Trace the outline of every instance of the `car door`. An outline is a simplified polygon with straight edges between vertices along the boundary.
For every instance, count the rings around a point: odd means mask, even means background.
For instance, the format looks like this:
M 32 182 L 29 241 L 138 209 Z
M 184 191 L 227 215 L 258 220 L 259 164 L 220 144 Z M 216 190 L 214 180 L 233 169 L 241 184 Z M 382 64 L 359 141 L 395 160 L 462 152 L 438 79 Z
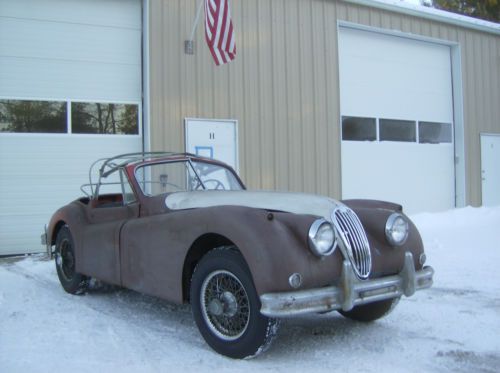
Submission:
M 81 272 L 108 283 L 121 285 L 120 256 L 120 234 L 125 224 L 130 220 L 139 217 L 139 204 L 133 193 L 129 183 L 121 169 L 118 182 L 114 181 L 102 185 L 112 185 L 115 193 L 100 193 L 98 198 L 91 201 L 86 208 L 86 213 L 88 221 L 83 230 L 82 250 L 83 254 L 81 260 L 82 265 Z M 115 192 L 118 187 L 122 192 Z
M 144 293 L 175 301 L 182 301 L 182 287 L 178 284 L 182 277 L 182 265 L 188 245 L 184 230 L 187 224 L 181 224 L 176 212 L 172 212 L 166 207 L 165 198 L 168 194 L 178 192 L 185 192 L 192 189 L 192 185 L 199 185 L 188 161 L 183 159 L 165 162 L 152 162 L 138 167 L 134 169 L 136 188 L 143 193 L 139 194 L 141 203 L 140 218 L 131 220 L 124 226 L 121 232 L 121 260 L 122 286 Z

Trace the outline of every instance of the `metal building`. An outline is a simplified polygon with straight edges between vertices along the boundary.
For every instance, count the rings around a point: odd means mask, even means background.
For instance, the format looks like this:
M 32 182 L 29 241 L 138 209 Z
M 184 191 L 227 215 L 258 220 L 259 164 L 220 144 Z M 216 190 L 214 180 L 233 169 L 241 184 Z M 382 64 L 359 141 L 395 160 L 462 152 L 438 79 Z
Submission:
M 42 251 L 38 238 L 53 209 L 79 196 L 79 185 L 87 181 L 88 164 L 96 158 L 135 150 L 187 150 L 219 158 L 235 166 L 248 187 L 317 193 L 337 198 L 377 198 L 401 202 L 409 213 L 440 210 L 467 205 L 500 205 L 500 25 L 390 0 L 231 0 L 231 12 L 235 29 L 237 56 L 231 64 L 216 67 L 204 42 L 203 21 L 198 26 L 194 40 L 194 54 L 186 54 L 184 42 L 189 38 L 199 0 L 0 0 L 0 255 Z M 35 125 L 16 124 L 6 111 L 8 106 L 18 109 L 26 106 L 43 114 Z M 103 120 L 88 119 L 93 116 L 114 118 L 110 125 Z
M 238 56 L 229 66 L 215 67 L 203 40 L 203 27 L 198 28 L 194 55 L 179 53 L 190 31 L 196 8 L 196 1 L 157 1 L 148 3 L 148 84 L 151 148 L 184 150 L 184 117 L 237 119 L 240 174 L 251 188 L 290 190 L 323 194 L 339 198 L 382 198 L 403 202 L 410 212 L 440 210 L 468 204 L 477 206 L 482 204 L 482 189 L 480 133 L 500 133 L 500 26 L 422 7 L 406 6 L 397 1 L 339 0 L 249 0 L 232 2 L 233 21 L 236 26 Z

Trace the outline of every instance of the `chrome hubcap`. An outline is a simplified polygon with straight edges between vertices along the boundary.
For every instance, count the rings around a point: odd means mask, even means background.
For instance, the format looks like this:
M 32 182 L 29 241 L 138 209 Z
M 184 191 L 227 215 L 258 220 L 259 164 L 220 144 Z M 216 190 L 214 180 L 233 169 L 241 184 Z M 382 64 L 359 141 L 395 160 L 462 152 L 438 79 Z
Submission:
M 221 270 L 210 273 L 204 281 L 201 288 L 200 299 L 202 314 L 206 324 L 213 334 L 224 340 L 230 341 L 239 338 L 246 330 L 248 326 L 250 318 L 250 307 L 247 294 L 243 286 L 236 276 L 229 272 L 224 270 Z

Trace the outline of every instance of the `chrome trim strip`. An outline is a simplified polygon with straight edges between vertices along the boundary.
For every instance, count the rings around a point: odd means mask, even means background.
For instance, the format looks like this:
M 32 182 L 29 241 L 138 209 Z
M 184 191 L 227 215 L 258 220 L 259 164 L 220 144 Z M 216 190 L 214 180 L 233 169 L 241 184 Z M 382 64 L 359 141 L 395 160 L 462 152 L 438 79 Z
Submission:
M 346 206 L 338 206 L 333 212 L 331 217 L 338 234 L 341 238 L 340 245 L 345 258 L 349 259 L 357 276 L 362 279 L 367 279 L 371 271 L 371 254 L 368 239 L 361 223 L 355 212 Z
M 331 255 L 335 250 L 337 246 L 337 240 L 335 228 L 332 224 L 325 219 L 321 218 L 314 221 L 310 227 L 308 234 L 308 240 L 309 246 L 312 252 L 317 256 L 321 258 L 327 256 Z M 315 244 L 314 239 L 319 229 L 323 224 L 327 224 L 332 228 L 333 232 L 334 239 L 332 244 L 328 251 L 324 253 L 320 253 L 317 249 Z
M 385 229 L 385 234 L 387 239 L 392 246 L 400 247 L 404 245 L 406 243 L 409 233 L 409 225 L 408 221 L 401 213 L 395 212 L 390 215 L 386 222 Z M 404 239 L 399 242 L 395 242 L 393 239 L 392 234 L 395 221 L 399 218 L 401 218 L 404 222 L 406 224 L 405 229 L 406 227 L 406 233 Z
M 403 270 L 398 274 L 370 280 L 359 280 L 355 273 L 352 265 L 348 260 L 344 260 L 339 285 L 322 288 L 298 291 L 264 294 L 260 296 L 262 314 L 269 317 L 284 317 L 317 312 L 324 312 L 342 309 L 347 312 L 356 306 L 392 298 L 397 298 L 403 295 L 407 297 L 413 295 L 415 291 L 432 287 L 434 271 L 432 267 L 425 267 L 419 271 L 415 271 L 413 255 L 407 251 L 405 255 Z

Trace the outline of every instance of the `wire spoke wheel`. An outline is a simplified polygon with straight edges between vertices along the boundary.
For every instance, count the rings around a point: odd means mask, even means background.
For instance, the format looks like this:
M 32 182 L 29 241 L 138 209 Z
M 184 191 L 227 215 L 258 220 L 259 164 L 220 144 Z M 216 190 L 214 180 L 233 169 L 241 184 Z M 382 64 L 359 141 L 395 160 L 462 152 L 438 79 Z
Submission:
M 67 281 L 71 281 L 75 274 L 75 263 L 72 246 L 68 239 L 66 239 L 61 242 L 60 247 L 60 251 L 56 255 L 56 262 L 60 269 L 62 274 Z
M 200 294 L 203 316 L 207 324 L 214 334 L 225 340 L 234 340 L 240 337 L 244 333 L 248 326 L 250 319 L 250 315 L 249 300 L 246 292 L 240 281 L 231 273 L 225 270 L 215 271 L 208 275 L 202 285 Z
M 204 339 L 215 351 L 232 358 L 248 358 L 253 357 L 266 350 L 270 345 L 278 330 L 278 322 L 274 319 L 266 317 L 260 313 L 261 304 L 248 266 L 243 257 L 233 245 L 215 249 L 207 253 L 198 263 L 193 273 L 190 285 L 190 298 L 194 319 Z
M 88 278 L 76 271 L 76 263 L 77 259 L 75 252 L 74 242 L 70 231 L 69 230 L 68 226 L 63 226 L 57 234 L 56 241 L 55 260 L 57 273 L 62 286 L 68 293 L 75 294 L 83 294 L 87 288 L 88 284 Z

